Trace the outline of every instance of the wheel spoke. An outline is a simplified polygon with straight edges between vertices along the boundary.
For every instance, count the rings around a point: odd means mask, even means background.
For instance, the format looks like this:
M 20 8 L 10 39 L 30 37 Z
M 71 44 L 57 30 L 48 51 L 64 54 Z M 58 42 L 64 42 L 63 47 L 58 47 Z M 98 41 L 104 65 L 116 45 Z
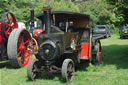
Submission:
M 73 66 L 70 62 L 69 67 L 71 70 Z
M 10 20 L 7 13 L 7 17 L 9 24 L 10 22 Z
M 8 27 L 7 31 L 4 33 L 8 34 L 8 32 L 9 32 L 11 27 Z
M 22 57 L 19 57 L 19 62 L 22 63 Z
M 33 71 L 31 72 L 36 72 L 36 70 L 34 66 L 33 67 Z
M 23 57 L 23 64 L 26 64 L 27 60 L 27 58 L 25 57 Z
M 74 73 L 73 72 L 69 75 L 74 76 Z
M 5 23 L 6 24 L 4 25 L 9 27 L 9 24 Z
M 19 51 L 20 51 L 20 46 L 16 49 Z
M 69 73 L 73 72 L 72 66 L 73 68 L 72 64 L 69 64 L 68 69 Z
M 12 25 L 13 19 L 13 18 L 12 16 L 11 22 L 8 24 Z
M 33 65 L 33 66 L 35 70 L 36 73 L 38 69 L 36 65 Z
M 18 57 L 20 57 L 20 54 L 23 52 L 21 51 L 19 52 L 18 53 Z
M 32 71 L 32 78 L 34 79 L 36 77 L 36 73 L 33 73 Z
M 25 45 L 30 42 L 29 41 L 29 40 L 28 40 L 24 42 L 24 46 Z
M 27 51 L 23 51 L 25 52 L 24 57 L 25 58 L 27 58 L 28 60 L 28 58 L 32 53 L 30 51 L 26 50 Z

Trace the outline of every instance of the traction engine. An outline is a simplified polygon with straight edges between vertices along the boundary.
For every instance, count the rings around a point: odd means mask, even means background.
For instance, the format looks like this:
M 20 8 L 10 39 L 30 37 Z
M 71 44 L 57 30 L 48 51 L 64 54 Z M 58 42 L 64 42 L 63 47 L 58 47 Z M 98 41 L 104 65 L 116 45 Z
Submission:
M 35 80 L 40 78 L 41 76 L 41 72 L 47 72 L 52 73 L 57 72 L 61 72 L 62 76 L 65 81 L 70 82 L 73 80 L 75 71 L 75 66 L 76 66 L 82 62 L 80 61 L 89 61 L 93 63 L 91 64 L 97 65 L 101 63 L 101 47 L 100 40 L 96 38 L 94 40 L 92 36 L 92 31 L 90 26 L 89 24 L 90 18 L 89 20 L 89 15 L 74 12 L 64 11 L 51 11 L 51 8 L 43 8 L 43 14 L 40 14 L 38 17 L 44 24 L 45 29 L 43 29 L 43 32 L 39 35 L 37 39 L 38 45 L 39 46 L 38 53 L 35 55 L 37 59 L 36 60 L 34 59 L 31 60 L 28 66 L 27 74 L 29 79 L 31 80 Z
M 35 42 L 32 39 L 32 38 L 29 33 L 26 29 L 17 29 L 17 24 L 16 19 L 13 13 L 9 12 L 5 12 L 7 13 L 4 13 L 1 19 L 0 24 L 0 61 L 9 60 L 10 64 L 14 67 L 23 67 L 27 66 L 32 57 L 32 53 L 36 51 L 34 50 L 37 49 L 37 46 L 35 46 Z

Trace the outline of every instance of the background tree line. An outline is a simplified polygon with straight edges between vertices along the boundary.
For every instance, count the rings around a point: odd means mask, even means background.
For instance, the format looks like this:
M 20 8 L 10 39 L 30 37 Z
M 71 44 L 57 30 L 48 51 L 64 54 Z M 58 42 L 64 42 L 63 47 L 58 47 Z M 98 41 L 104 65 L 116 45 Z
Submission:
M 14 13 L 16 17 L 17 21 L 21 21 L 27 24 L 29 23 L 30 19 L 30 11 L 31 7 L 30 3 L 34 4 L 35 14 L 42 13 L 41 9 L 42 9 L 43 6 L 49 6 L 54 10 L 66 10 L 78 12 L 89 14 L 91 17 L 92 26 L 95 26 L 97 24 L 105 24 L 109 25 L 111 29 L 115 29 L 117 27 L 119 28 L 121 26 L 128 23 L 128 4 L 127 0 L 0 0 L 0 15 L 1 17 L 3 13 L 7 11 L 10 11 Z

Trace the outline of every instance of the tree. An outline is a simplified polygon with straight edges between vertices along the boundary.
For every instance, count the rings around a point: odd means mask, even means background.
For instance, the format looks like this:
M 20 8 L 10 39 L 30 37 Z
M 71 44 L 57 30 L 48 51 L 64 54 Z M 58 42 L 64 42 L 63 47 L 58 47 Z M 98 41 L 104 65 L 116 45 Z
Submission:
M 95 23 L 92 25 L 99 24 L 110 24 L 110 21 L 112 17 L 112 13 L 110 9 L 112 8 L 109 6 L 108 5 L 105 1 L 106 0 L 86 0 L 86 1 L 78 3 L 75 4 L 78 5 L 81 10 L 81 12 L 89 14 L 91 16 L 91 20 Z
M 114 17 L 113 22 L 117 25 L 122 25 L 128 23 L 128 1 L 126 0 L 106 0 L 109 4 L 113 5 L 113 12 L 115 15 L 115 19 Z
M 75 11 L 79 11 L 79 8 L 75 5 L 74 4 L 71 0 L 0 0 L 0 17 L 4 12 L 9 11 L 10 11 L 14 13 L 16 17 L 17 21 L 21 21 L 25 23 L 29 23 L 30 19 L 30 8 L 31 10 L 30 5 L 31 2 L 34 6 L 35 12 L 35 14 L 42 13 L 42 8 L 45 6 L 49 6 L 53 9 L 51 10 L 66 10 Z

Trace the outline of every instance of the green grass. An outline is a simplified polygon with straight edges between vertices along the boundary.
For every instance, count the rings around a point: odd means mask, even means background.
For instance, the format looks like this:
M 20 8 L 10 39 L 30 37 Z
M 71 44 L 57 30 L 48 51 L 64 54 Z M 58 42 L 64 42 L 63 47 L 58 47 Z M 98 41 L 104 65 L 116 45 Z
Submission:
M 0 85 L 128 85 L 128 39 L 119 39 L 119 36 L 115 35 L 112 35 L 112 37 L 107 39 L 101 40 L 102 48 L 102 64 L 98 66 L 94 66 L 91 64 L 87 67 L 80 68 L 76 73 L 75 71 L 75 78 L 72 83 L 66 83 L 62 82 L 61 75 L 62 74 L 52 74 L 54 75 L 44 74 L 42 72 L 42 78 L 43 79 L 32 82 L 34 81 L 29 81 L 27 78 L 27 68 L 15 69 L 11 67 L 10 66 L 8 62 L 1 62 L 0 65 Z

